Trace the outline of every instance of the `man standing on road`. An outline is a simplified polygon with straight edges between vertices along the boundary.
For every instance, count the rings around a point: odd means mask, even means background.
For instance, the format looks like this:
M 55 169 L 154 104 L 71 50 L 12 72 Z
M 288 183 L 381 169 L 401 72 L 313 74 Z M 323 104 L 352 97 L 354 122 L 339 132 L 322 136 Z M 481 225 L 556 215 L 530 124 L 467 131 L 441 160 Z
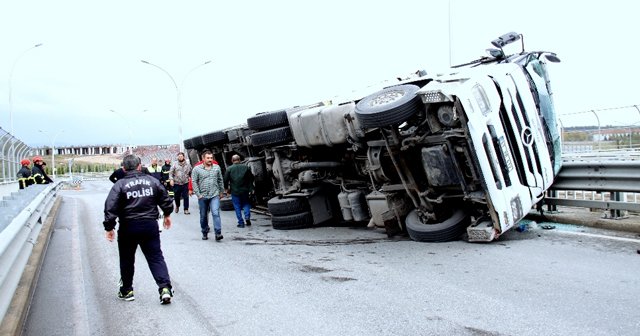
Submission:
M 192 169 L 190 164 L 185 159 L 184 153 L 180 152 L 178 155 L 178 162 L 172 166 L 170 174 L 171 181 L 173 181 L 173 187 L 175 202 L 175 212 L 178 214 L 180 206 L 180 200 L 184 199 L 184 214 L 190 214 L 189 209 L 189 203 L 188 184 Z
M 189 194 L 190 196 L 193 195 L 193 191 L 192 180 L 190 177 L 188 185 Z M 203 164 L 204 160 L 203 159 L 202 153 L 200 156 L 199 154 L 200 160 L 192 166 L 194 168 L 199 165 Z M 214 159 L 212 160 L 212 164 L 217 165 L 218 165 L 218 162 Z
M 154 157 L 151 161 L 151 164 L 147 169 L 150 175 L 158 179 L 159 180 L 161 180 L 162 176 L 161 166 L 158 165 L 158 159 Z
M 171 165 L 171 159 L 167 158 L 166 160 L 165 158 L 164 164 L 161 168 L 161 182 L 165 187 L 167 191 L 170 198 L 174 199 L 174 195 L 172 181 L 170 177 Z
M 157 219 L 159 216 L 158 205 L 164 214 L 163 225 L 166 230 L 172 226 L 170 216 L 173 210 L 172 200 L 168 196 L 166 190 L 157 179 L 141 172 L 141 162 L 139 157 L 132 155 L 127 155 L 123 160 L 123 168 L 125 172 L 125 177 L 117 181 L 112 187 L 105 203 L 103 223 L 108 241 L 114 241 L 115 235 L 116 218 L 119 220 L 118 243 L 121 279 L 118 298 L 127 301 L 134 301 L 133 282 L 136 249 L 139 244 L 147 262 L 150 270 L 159 288 L 160 300 L 161 304 L 169 304 L 173 295 L 171 283 L 167 267 L 162 253 Z
M 213 154 L 208 150 L 202 153 L 204 161 L 202 165 L 199 165 L 194 168 L 192 177 L 193 183 L 193 190 L 198 199 L 200 214 L 200 222 L 203 241 L 208 239 L 208 233 L 210 229 L 208 223 L 208 212 L 211 211 L 213 222 L 216 242 L 224 238 L 221 233 L 221 222 L 219 206 L 220 206 L 220 199 L 223 195 L 223 177 L 219 166 L 213 164 Z
M 228 195 L 230 192 L 238 223 L 238 227 L 242 228 L 251 225 L 250 216 L 250 194 L 253 190 L 253 185 L 254 177 L 250 169 L 247 165 L 241 163 L 241 159 L 239 155 L 236 154 L 232 156 L 232 165 L 226 170 L 224 178 L 225 191 Z M 244 221 L 243 218 L 243 211 L 244 213 Z
M 122 179 L 125 175 L 125 173 L 122 167 L 122 163 L 121 163 L 119 168 L 115 170 L 114 171 L 110 176 L 109 179 L 112 183 L 116 183 L 119 179 Z

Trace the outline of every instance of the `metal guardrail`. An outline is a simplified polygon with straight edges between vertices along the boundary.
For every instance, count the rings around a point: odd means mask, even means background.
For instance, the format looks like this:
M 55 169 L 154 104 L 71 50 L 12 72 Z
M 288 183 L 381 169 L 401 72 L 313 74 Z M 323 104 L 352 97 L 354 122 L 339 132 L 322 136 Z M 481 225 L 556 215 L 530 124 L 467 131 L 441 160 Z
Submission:
M 601 192 L 610 192 L 614 191 L 623 192 L 640 192 L 640 163 L 633 161 L 609 161 L 597 162 L 592 161 L 588 162 L 574 162 L 564 163 L 562 168 L 555 180 L 553 185 L 553 189 L 564 190 L 587 190 Z
M 0 208 L 0 248 L 0 321 L 6 314 L 19 282 L 44 222 L 54 203 L 58 191 L 62 184 L 58 181 L 52 184 L 44 185 L 35 185 L 18 192 L 14 192 L 1 202 L 4 202 Z
M 608 161 L 597 161 L 565 162 L 552 187 L 547 193 L 544 203 L 550 206 L 549 210 L 554 210 L 556 205 L 614 210 L 611 217 L 615 218 L 620 217 L 618 210 L 636 211 L 640 212 L 640 204 L 636 201 L 636 197 L 631 197 L 629 202 L 626 193 L 640 193 L 640 161 L 616 161 L 610 160 Z M 569 194 L 573 194 L 573 198 L 567 198 Z M 582 195 L 582 199 L 577 198 L 578 194 Z M 558 197 L 564 193 L 565 198 Z M 600 199 L 596 199 L 598 194 Z
M 631 148 L 629 149 L 614 149 L 594 151 L 593 150 L 585 152 L 563 152 L 562 158 L 564 162 L 573 162 L 580 161 L 584 162 L 603 161 L 633 161 L 640 160 L 640 148 Z

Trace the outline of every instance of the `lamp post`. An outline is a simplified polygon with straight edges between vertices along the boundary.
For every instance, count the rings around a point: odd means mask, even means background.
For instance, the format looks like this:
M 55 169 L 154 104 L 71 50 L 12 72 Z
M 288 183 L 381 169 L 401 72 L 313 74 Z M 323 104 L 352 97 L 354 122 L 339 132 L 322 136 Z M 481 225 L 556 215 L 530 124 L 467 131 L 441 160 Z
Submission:
M 14 71 L 16 66 L 19 61 L 25 54 L 31 50 L 36 48 L 42 46 L 42 42 L 27 49 L 20 54 L 16 59 L 13 64 L 10 72 L 8 90 L 9 91 L 8 96 L 9 107 L 10 129 L 10 133 L 13 134 L 14 132 L 13 126 L 12 109 L 13 111 L 12 104 L 12 80 Z
M 52 167 L 52 174 L 54 179 L 56 178 L 56 174 L 55 155 L 55 142 L 57 138 L 64 130 L 59 130 L 52 139 L 51 142 L 51 147 L 52 155 L 51 153 L 52 159 L 51 158 Z M 38 131 L 48 136 L 49 134 L 48 132 L 41 130 Z
M 176 90 L 177 100 L 178 123 L 179 143 L 180 152 L 184 152 L 184 145 L 182 127 L 181 94 L 181 90 L 184 86 L 184 83 L 186 79 L 192 72 L 201 67 L 212 62 L 208 60 L 201 64 L 191 69 L 185 76 L 179 87 L 173 77 L 166 70 L 159 66 L 155 64 L 149 62 L 145 60 L 141 60 L 141 62 L 155 67 L 165 73 L 171 80 Z
M 129 154 L 133 154 L 133 150 L 132 131 L 131 124 L 128 119 L 124 117 L 125 116 L 116 111 L 112 109 L 110 111 L 116 114 L 122 118 L 127 126 L 129 133 Z

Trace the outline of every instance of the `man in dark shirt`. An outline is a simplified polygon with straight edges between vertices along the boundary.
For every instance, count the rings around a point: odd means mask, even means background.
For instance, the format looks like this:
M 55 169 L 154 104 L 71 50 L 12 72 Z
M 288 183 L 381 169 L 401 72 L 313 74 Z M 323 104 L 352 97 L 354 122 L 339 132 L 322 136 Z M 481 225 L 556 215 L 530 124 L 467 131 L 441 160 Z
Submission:
M 122 179 L 125 175 L 125 173 L 122 167 L 122 163 L 121 162 L 121 167 L 117 169 L 110 175 L 109 179 L 112 183 L 116 183 L 117 180 Z
M 159 216 L 158 206 L 164 214 L 163 225 L 166 230 L 172 226 L 170 216 L 173 210 L 173 201 L 168 195 L 165 189 L 156 178 L 141 172 L 141 162 L 139 157 L 132 155 L 126 155 L 123 161 L 123 169 L 126 175 L 113 185 L 105 202 L 103 223 L 106 233 L 106 239 L 112 243 L 115 237 L 116 218 L 119 222 L 118 235 L 118 246 L 120 261 L 121 282 L 118 297 L 124 301 L 134 301 L 133 285 L 134 268 L 136 249 L 139 244 L 146 259 L 151 272 L 159 288 L 160 300 L 162 304 L 170 303 L 173 296 L 171 283 L 167 267 L 162 253 L 157 220 Z
M 174 198 L 173 185 L 172 187 L 170 178 L 171 164 L 171 159 L 167 158 L 166 160 L 165 158 L 165 163 L 161 168 L 161 177 L 160 181 L 165 187 L 168 193 L 169 197 Z
M 35 156 L 33 159 L 32 175 L 34 179 L 36 184 L 48 184 L 53 182 L 53 181 L 46 173 L 44 167 L 45 164 L 41 156 Z
M 241 163 L 240 155 L 232 155 L 232 165 L 225 171 L 224 182 L 226 193 L 230 193 L 238 222 L 238 227 L 242 228 L 251 225 L 250 216 L 250 210 L 251 206 L 249 194 L 253 191 L 253 185 L 254 177 L 251 171 L 247 165 Z M 244 213 L 244 221 L 243 218 L 243 211 Z
M 23 189 L 33 184 L 34 183 L 34 179 L 31 174 L 30 162 L 28 159 L 25 159 L 21 160 L 21 168 L 18 172 L 17 177 L 18 175 L 19 189 Z

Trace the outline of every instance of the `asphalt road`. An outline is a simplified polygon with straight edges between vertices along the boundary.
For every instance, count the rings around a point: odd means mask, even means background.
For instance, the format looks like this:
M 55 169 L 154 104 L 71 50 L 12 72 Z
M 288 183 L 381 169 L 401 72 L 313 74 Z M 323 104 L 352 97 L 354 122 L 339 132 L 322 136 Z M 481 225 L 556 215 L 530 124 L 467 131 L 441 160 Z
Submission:
M 82 190 L 62 191 L 63 201 L 46 255 L 25 328 L 26 335 L 639 335 L 640 328 L 640 238 L 636 235 L 559 225 L 553 230 L 544 230 L 532 224 L 527 232 L 511 231 L 491 244 L 472 244 L 461 241 L 435 244 L 414 242 L 405 237 L 389 239 L 380 231 L 363 228 L 321 228 L 287 231 L 272 230 L 268 216 L 254 215 L 254 226 L 243 229 L 236 228 L 234 212 L 223 212 L 223 241 L 200 240 L 197 203 L 192 197 L 191 215 L 173 215 L 174 227 L 161 233 L 164 252 L 175 290 L 174 302 L 166 307 L 159 304 L 157 289 L 142 254 L 138 252 L 134 282 L 136 301 L 126 303 L 116 298 L 119 277 L 117 245 L 106 241 L 101 223 L 104 199 L 111 183 L 85 182 Z

